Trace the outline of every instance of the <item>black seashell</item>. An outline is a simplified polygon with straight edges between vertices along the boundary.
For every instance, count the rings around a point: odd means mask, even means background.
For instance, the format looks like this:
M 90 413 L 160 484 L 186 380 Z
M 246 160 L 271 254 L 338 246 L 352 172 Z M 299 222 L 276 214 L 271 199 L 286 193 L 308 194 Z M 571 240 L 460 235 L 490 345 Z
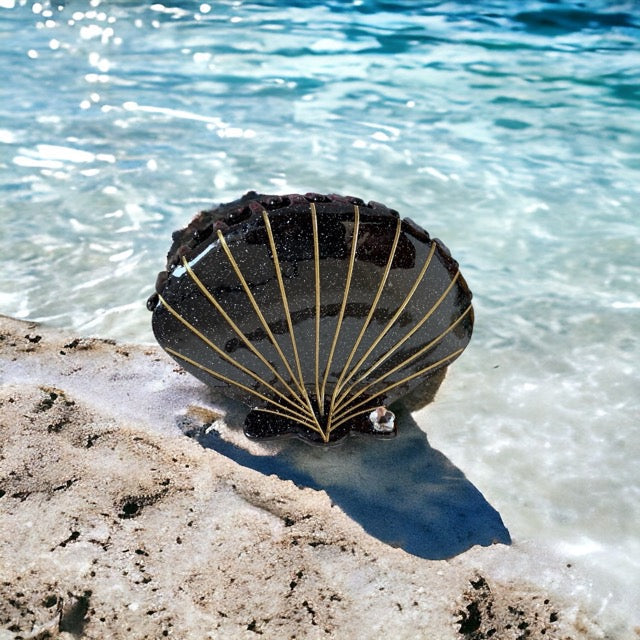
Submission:
M 348 197 L 318 194 L 274 196 L 250 192 L 237 201 L 201 213 L 184 229 L 174 233 L 166 270 L 158 275 L 155 294 L 148 299 L 154 333 L 161 346 L 189 372 L 226 395 L 241 400 L 253 408 L 245 421 L 245 434 L 254 439 L 292 432 L 314 442 L 333 443 L 353 431 L 389 437 L 395 434 L 393 415 L 385 406 L 406 395 L 419 404 L 430 401 L 442 380 L 447 366 L 461 354 L 471 338 L 473 319 L 470 290 L 446 247 L 410 220 L 379 203 Z

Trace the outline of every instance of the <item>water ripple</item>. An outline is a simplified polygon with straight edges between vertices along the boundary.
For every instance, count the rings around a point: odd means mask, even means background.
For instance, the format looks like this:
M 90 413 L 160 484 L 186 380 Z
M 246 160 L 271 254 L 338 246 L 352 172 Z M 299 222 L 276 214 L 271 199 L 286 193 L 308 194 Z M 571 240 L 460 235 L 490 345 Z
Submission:
M 144 302 L 163 263 L 171 232 L 200 209 L 235 198 L 250 188 L 268 192 L 341 192 L 385 202 L 427 227 L 453 250 L 475 295 L 477 318 L 475 337 L 447 387 L 464 405 L 445 391 L 425 422 L 461 468 L 474 470 L 474 483 L 490 489 L 492 503 L 501 502 L 510 529 L 520 535 L 563 539 L 566 549 L 583 550 L 604 576 L 608 560 L 596 548 L 632 563 L 633 545 L 628 515 L 638 511 L 633 417 L 638 415 L 640 236 L 637 217 L 640 198 L 640 23 L 634 2 L 508 2 L 496 0 L 481 3 L 366 0 L 322 3 L 236 0 L 212 3 L 18 2 L 0 0 L 0 245 L 7 269 L 0 285 L 0 312 L 99 335 L 141 341 L 152 340 Z M 607 500 L 580 500 L 585 485 Z M 581 544 L 573 529 L 578 527 L 594 545 Z M 612 552 L 616 532 L 624 532 L 619 551 Z M 533 508 L 522 509 L 524 494 Z

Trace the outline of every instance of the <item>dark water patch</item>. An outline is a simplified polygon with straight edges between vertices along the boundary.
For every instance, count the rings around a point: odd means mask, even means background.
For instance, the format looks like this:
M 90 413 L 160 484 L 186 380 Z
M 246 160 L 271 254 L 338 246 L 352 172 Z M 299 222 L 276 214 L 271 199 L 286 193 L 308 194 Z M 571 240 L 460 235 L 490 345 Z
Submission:
M 524 26 L 526 30 L 532 33 L 548 36 L 556 36 L 569 34 L 584 30 L 594 30 L 611 29 L 617 27 L 638 27 L 631 14 L 623 12 L 600 13 L 581 9 L 572 9 L 548 8 L 535 11 L 526 11 L 518 13 L 514 16 L 514 20 Z
M 491 104 L 502 105 L 513 105 L 517 107 L 521 107 L 526 109 L 539 107 L 543 106 L 529 100 L 508 96 L 498 96 L 490 101 Z
M 623 83 L 611 86 L 611 93 L 615 98 L 626 101 L 640 101 L 640 83 Z
M 404 53 L 413 49 L 419 46 L 437 46 L 447 42 L 447 39 L 422 30 L 419 31 L 413 28 L 398 30 L 388 34 L 375 35 L 380 48 L 375 50 L 379 53 L 392 54 Z
M 514 130 L 520 130 L 528 128 L 532 125 L 521 120 L 505 118 L 499 118 L 494 121 L 494 124 L 499 127 Z

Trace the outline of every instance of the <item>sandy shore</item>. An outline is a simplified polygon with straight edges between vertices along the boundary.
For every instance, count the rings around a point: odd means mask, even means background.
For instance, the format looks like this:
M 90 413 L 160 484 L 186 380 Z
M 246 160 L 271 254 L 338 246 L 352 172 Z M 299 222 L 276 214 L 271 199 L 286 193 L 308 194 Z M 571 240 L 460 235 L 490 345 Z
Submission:
M 248 469 L 182 435 L 176 424 L 177 416 L 195 415 L 205 422 L 217 419 L 200 385 L 178 369 L 159 349 L 81 338 L 35 325 L 0 317 L 0 640 L 23 638 L 293 638 L 427 638 L 432 639 L 621 638 L 575 600 L 516 576 L 528 553 L 516 544 L 476 547 L 449 560 L 432 561 L 419 558 L 375 540 L 331 502 L 327 494 Z M 558 585 L 571 569 L 558 563 Z

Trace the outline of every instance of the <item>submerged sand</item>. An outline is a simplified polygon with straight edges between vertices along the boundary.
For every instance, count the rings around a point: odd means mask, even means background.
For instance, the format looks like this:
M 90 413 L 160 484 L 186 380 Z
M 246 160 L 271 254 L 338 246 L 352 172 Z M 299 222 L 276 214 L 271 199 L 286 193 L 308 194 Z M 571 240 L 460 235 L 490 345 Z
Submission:
M 476 547 L 450 560 L 432 561 L 418 558 L 369 536 L 321 491 L 301 487 L 241 466 L 183 435 L 175 424 L 185 411 L 216 419 L 199 384 L 185 375 L 158 349 L 79 337 L 0 316 L 0 640 L 23 638 L 281 638 L 411 638 L 446 639 L 623 638 L 568 595 L 517 577 L 517 567 L 528 553 L 516 544 Z M 571 569 L 560 563 L 556 567 L 559 585 Z

